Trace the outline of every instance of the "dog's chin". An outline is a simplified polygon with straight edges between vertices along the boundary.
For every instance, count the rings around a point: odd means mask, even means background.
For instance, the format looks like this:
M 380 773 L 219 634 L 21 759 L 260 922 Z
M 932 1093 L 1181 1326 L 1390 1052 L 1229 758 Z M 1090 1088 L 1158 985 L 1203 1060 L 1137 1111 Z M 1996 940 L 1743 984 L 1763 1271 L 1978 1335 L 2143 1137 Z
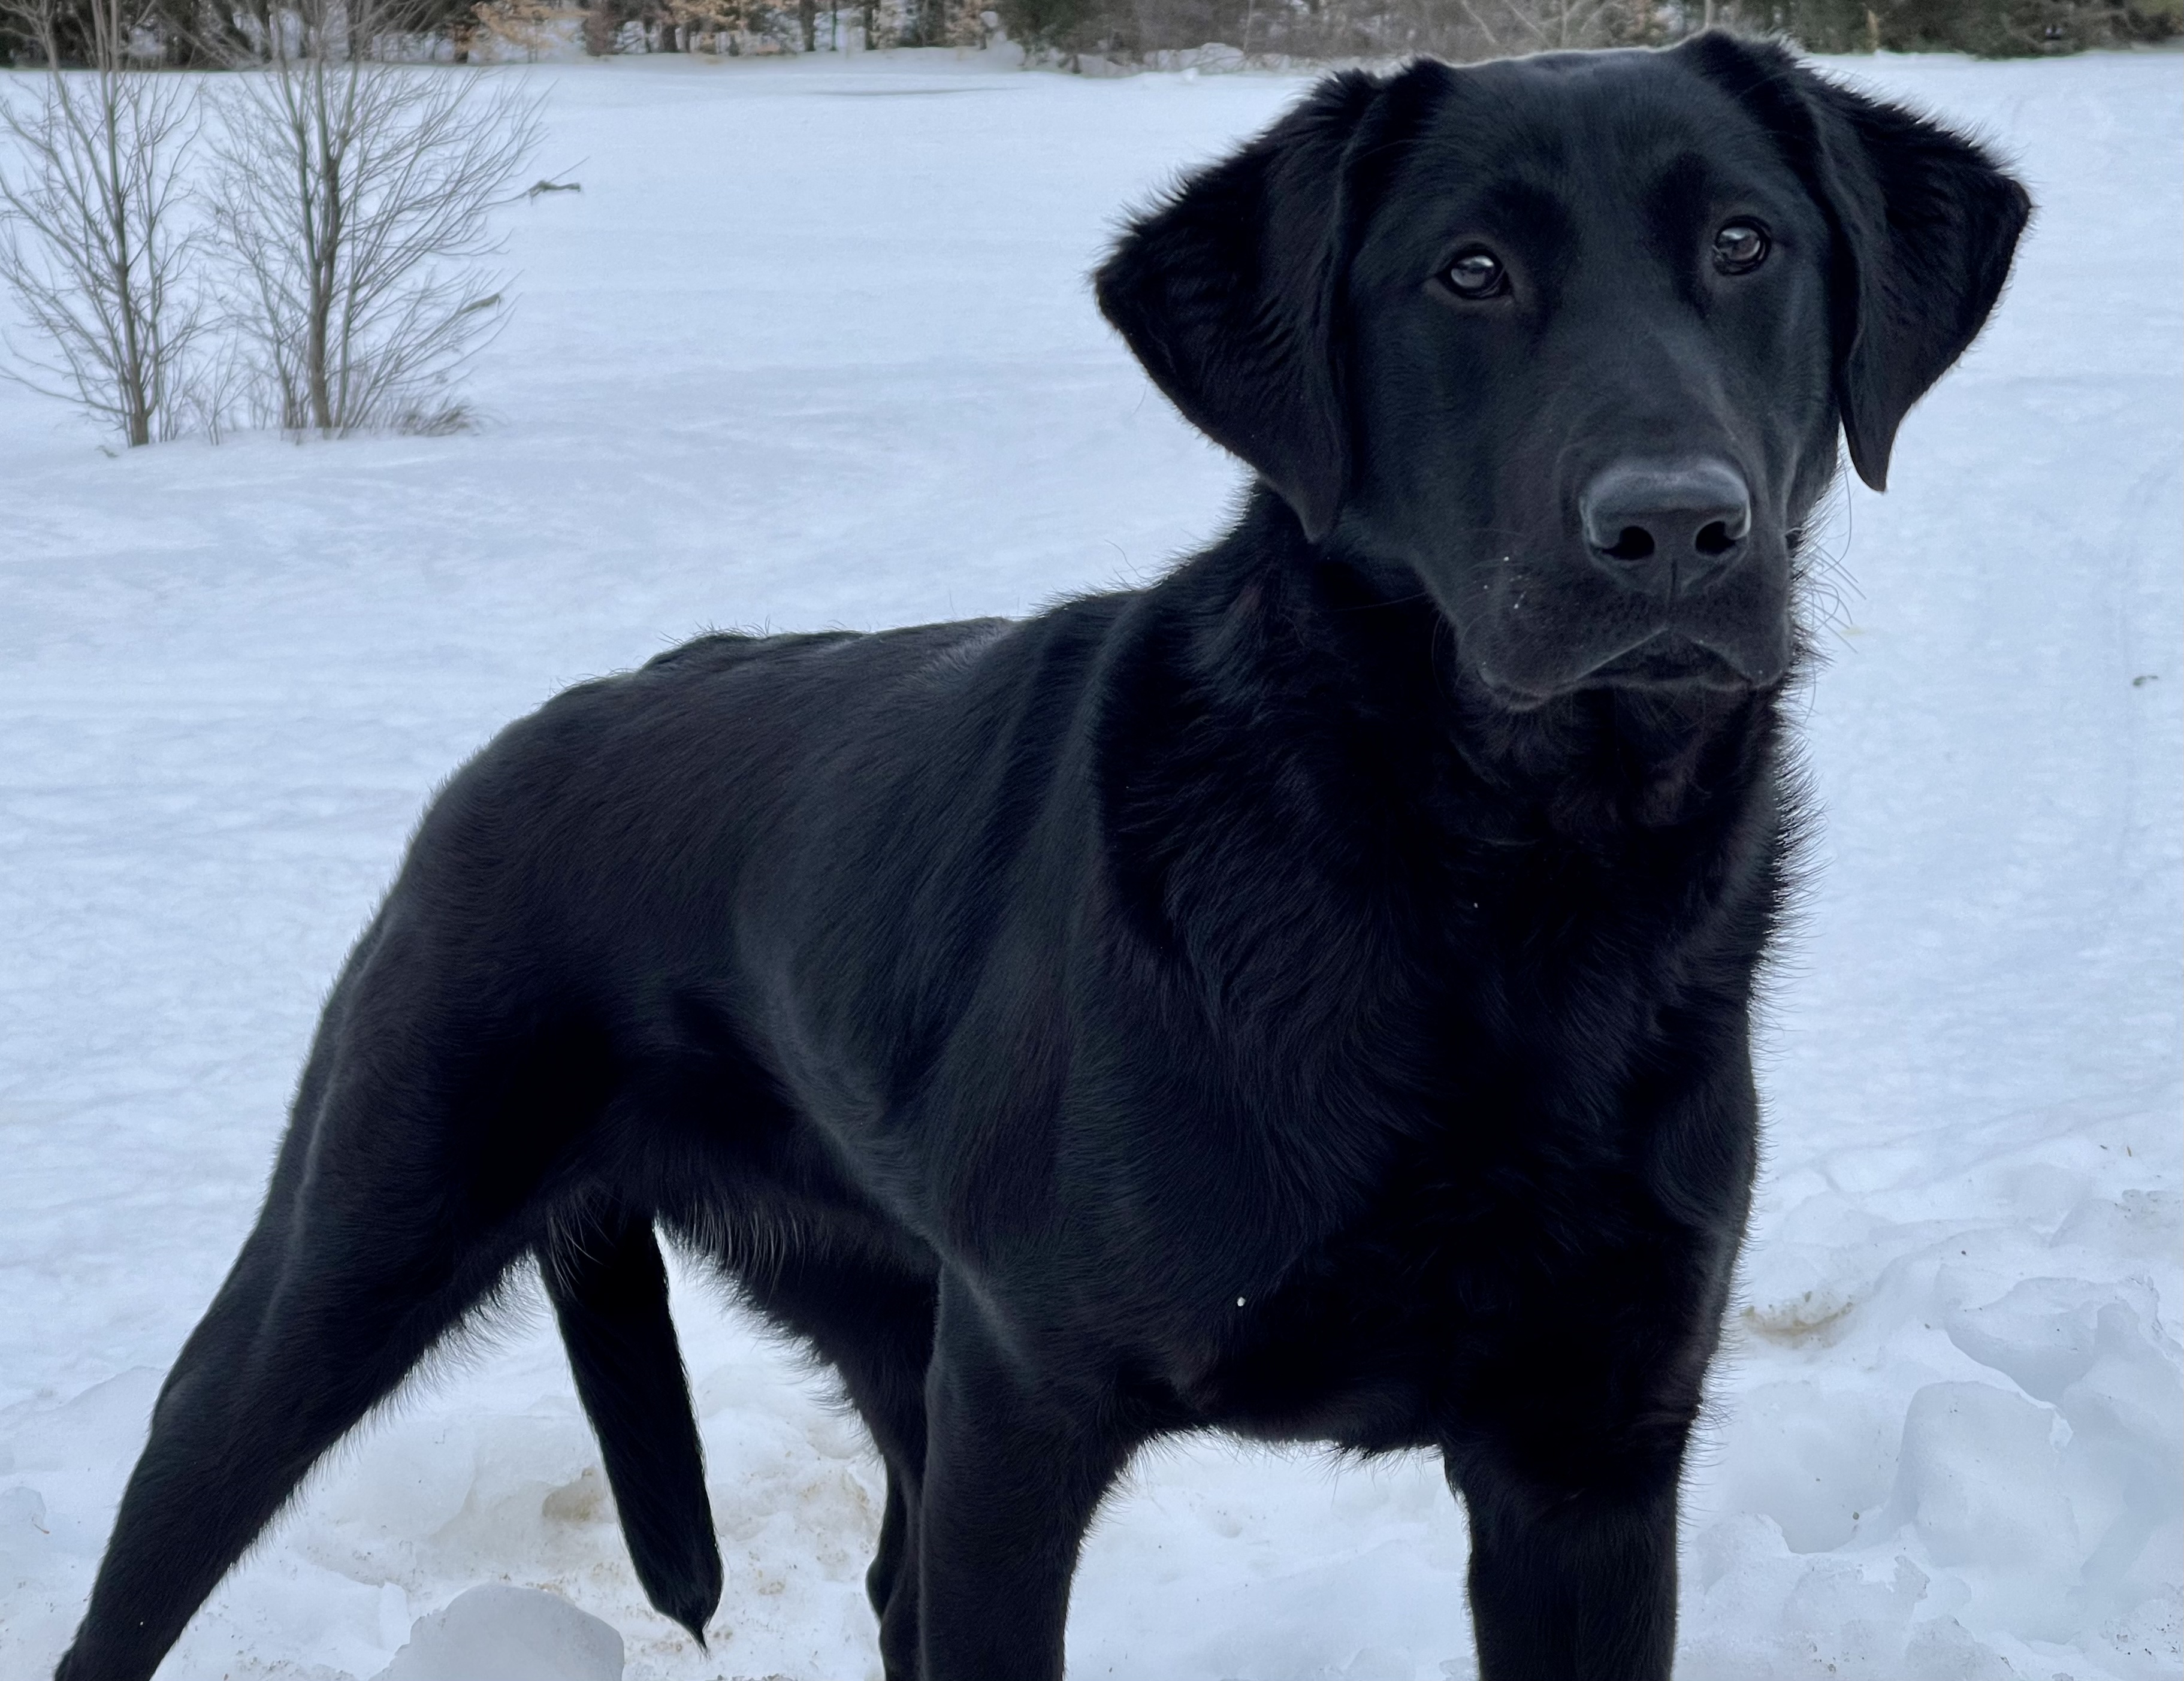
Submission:
M 1604 690 L 1670 697 L 1738 696 L 1765 689 L 1780 681 L 1786 661 L 1739 649 L 1734 654 L 1696 640 L 1679 630 L 1664 628 L 1640 642 L 1569 672 L 1525 673 L 1521 678 L 1483 665 L 1478 673 L 1484 685 L 1500 704 L 1516 712 L 1533 711 L 1561 699 L 1583 692 Z

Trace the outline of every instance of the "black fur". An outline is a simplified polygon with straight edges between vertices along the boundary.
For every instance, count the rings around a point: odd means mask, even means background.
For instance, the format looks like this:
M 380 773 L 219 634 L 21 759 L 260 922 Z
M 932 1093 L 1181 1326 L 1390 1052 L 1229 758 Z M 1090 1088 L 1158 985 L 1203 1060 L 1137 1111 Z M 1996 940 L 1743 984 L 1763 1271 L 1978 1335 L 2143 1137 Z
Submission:
M 526 1253 L 539 1255 L 647 1594 L 697 1634 L 722 1581 L 651 1223 L 728 1271 L 756 1306 L 833 1364 L 886 1459 L 889 1495 L 870 1588 L 891 1678 L 1055 1678 L 1079 1539 L 1115 1473 L 1150 1438 L 1197 1428 L 1440 1455 L 1470 1517 L 1472 1606 L 1486 1681 L 1664 1678 L 1672 1662 L 1676 1488 L 1747 1211 L 1757 1130 L 1748 1044 L 1753 982 L 1780 911 L 1795 824 L 1779 701 L 1793 665 L 1795 550 L 1847 426 L 1858 469 L 1877 485 L 1903 411 L 1970 342 L 1997 295 L 2028 202 L 1975 146 L 1816 78 L 1778 49 L 1709 36 L 1680 48 L 1331 77 L 1270 131 L 1135 223 L 1098 277 L 1100 304 L 1181 409 L 1262 476 L 1233 532 L 1147 590 L 1069 600 L 1039 617 L 856 635 L 710 638 L 562 697 L 503 734 L 439 798 L 329 1002 L 258 1227 L 167 1382 L 64 1678 L 142 1678 L 300 1477 Z M 1724 226 L 1758 220 L 1773 241 L 1763 264 L 1731 273 L 1713 254 Z M 1477 249 L 1503 264 L 1504 291 L 1460 296 L 1442 276 Z
M 563 1227 L 539 1250 L 540 1269 L 561 1331 L 582 1403 L 593 1424 L 638 1577 L 653 1606 L 683 1625 L 703 1645 L 703 1626 L 718 1603 L 723 1577 L 704 1483 L 701 1450 L 669 1311 L 667 1280 L 649 1213 L 635 1216 L 620 1211 Z

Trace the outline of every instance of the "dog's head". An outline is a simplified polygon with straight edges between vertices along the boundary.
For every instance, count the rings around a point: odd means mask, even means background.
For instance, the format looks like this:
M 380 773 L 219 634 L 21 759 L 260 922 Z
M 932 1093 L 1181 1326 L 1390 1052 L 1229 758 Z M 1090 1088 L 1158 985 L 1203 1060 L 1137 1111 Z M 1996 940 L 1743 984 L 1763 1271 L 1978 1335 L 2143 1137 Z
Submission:
M 1445 611 L 1469 671 L 1504 702 L 1524 708 L 1584 687 L 1761 687 L 1780 681 L 1791 659 L 1791 566 L 1802 528 L 1835 472 L 1839 426 L 1859 476 L 1880 489 L 1903 415 L 1973 340 L 1997 298 L 2031 206 L 2025 191 L 1967 139 L 1813 74 L 1780 47 L 1709 33 L 1671 50 L 1557 54 L 1460 69 L 1424 60 L 1390 78 L 1337 74 L 1240 153 L 1195 175 L 1129 229 L 1096 278 L 1101 309 L 1184 415 L 1248 464 L 1289 504 L 1308 537 L 1379 568 L 1407 568 Z

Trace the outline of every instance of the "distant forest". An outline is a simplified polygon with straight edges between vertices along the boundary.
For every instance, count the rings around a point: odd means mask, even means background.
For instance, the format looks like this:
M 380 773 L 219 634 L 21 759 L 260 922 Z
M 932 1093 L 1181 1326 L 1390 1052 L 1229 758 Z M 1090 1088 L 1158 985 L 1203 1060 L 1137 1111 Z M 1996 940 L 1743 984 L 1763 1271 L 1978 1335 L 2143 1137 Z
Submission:
M 1238 47 L 1248 57 L 1278 54 L 1313 59 L 1391 57 L 1421 53 L 1467 61 L 1543 50 L 1666 44 L 1709 25 L 1788 38 L 1814 53 L 1958 51 L 1991 57 L 2040 56 L 2169 37 L 2184 25 L 2184 0 L 1002 0 L 998 14 L 1011 40 L 1125 60 L 1214 42 Z
M 1786 38 L 1814 53 L 1959 51 L 1986 57 L 2042 56 L 2170 38 L 2184 27 L 2184 0 L 357 0 L 373 17 L 378 50 L 396 56 L 469 62 L 542 55 L 576 42 L 592 54 L 690 52 L 750 55 L 833 50 L 849 45 L 986 47 L 1001 32 L 1034 58 L 1091 73 L 1135 67 L 1382 60 L 1421 53 L 1468 61 L 1540 50 L 1663 44 L 1711 25 Z M 125 0 L 135 11 L 131 53 L 141 61 L 205 67 L 247 62 L 281 6 L 262 0 Z M 0 0 L 0 51 L 20 64 L 41 63 L 31 20 L 42 18 L 63 46 L 86 33 L 70 19 L 97 0 Z

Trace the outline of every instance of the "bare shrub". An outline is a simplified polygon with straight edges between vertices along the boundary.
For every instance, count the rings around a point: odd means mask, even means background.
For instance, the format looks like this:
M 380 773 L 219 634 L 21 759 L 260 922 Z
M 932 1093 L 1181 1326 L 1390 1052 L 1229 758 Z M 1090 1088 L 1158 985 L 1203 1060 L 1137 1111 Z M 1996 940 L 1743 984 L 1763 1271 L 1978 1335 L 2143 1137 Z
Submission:
M 191 273 L 204 244 L 182 170 L 198 125 L 194 83 L 143 68 L 131 50 L 142 31 L 114 0 L 71 8 L 68 25 L 88 47 L 88 67 L 64 70 L 59 14 L 53 4 L 18 5 L 9 11 L 14 33 L 39 43 L 45 68 L 31 97 L 14 97 L 0 106 L 0 124 L 17 151 L 14 168 L 0 175 L 0 271 L 40 344 L 7 371 L 31 388 L 64 398 L 137 447 L 191 428 L 199 405 L 189 389 L 188 365 L 205 320 Z
M 234 275 L 234 325 L 269 398 L 270 416 L 286 429 L 336 436 L 363 429 L 448 430 L 465 411 L 449 393 L 453 376 L 502 320 L 502 285 L 478 263 L 500 248 L 489 217 L 539 136 L 538 99 L 483 72 L 390 64 L 370 56 L 376 20 L 365 6 L 307 0 L 302 8 L 268 18 L 261 66 L 236 75 L 220 99 L 214 214 Z

